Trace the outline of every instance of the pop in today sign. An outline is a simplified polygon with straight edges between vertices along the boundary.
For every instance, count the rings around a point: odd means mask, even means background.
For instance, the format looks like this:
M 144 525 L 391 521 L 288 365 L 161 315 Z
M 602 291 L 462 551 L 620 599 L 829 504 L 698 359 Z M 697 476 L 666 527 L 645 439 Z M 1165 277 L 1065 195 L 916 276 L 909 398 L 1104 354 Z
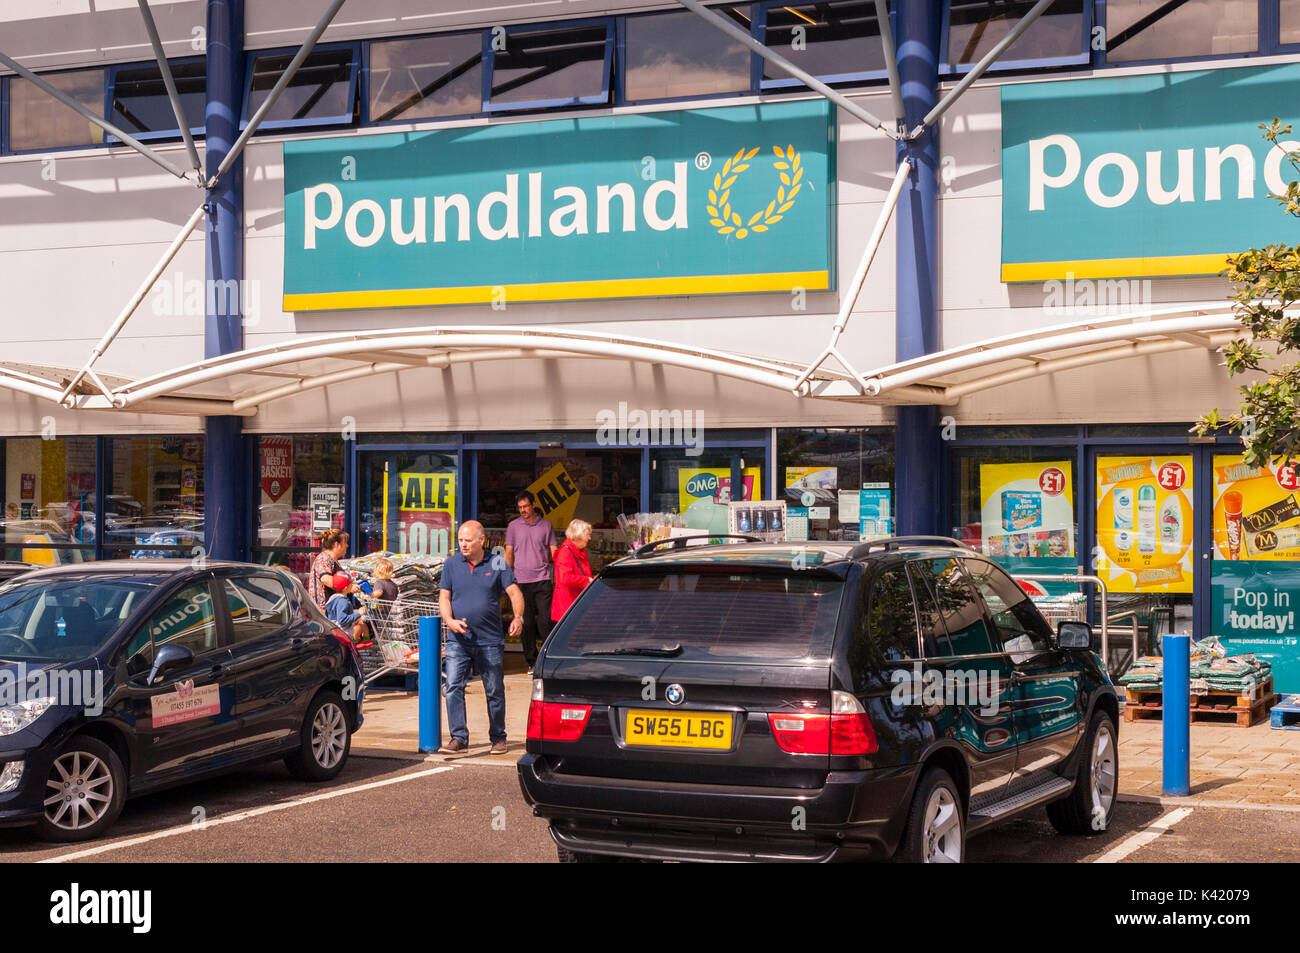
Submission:
M 1128 77 L 1003 85 L 1001 92 L 1003 205 L 1001 278 L 1007 282 L 1059 279 L 1218 274 L 1227 256 L 1274 242 L 1287 242 L 1295 227 L 1268 193 L 1284 193 L 1292 173 L 1282 151 L 1261 138 L 1258 123 L 1293 116 L 1300 93 L 1300 63 L 1257 67 L 1165 73 Z M 1287 149 L 1300 149 L 1296 142 L 1284 142 Z
M 547 300 L 832 289 L 834 284 L 835 125 L 829 103 L 822 100 L 544 121 L 284 143 L 286 223 L 284 301 L 285 311 Z

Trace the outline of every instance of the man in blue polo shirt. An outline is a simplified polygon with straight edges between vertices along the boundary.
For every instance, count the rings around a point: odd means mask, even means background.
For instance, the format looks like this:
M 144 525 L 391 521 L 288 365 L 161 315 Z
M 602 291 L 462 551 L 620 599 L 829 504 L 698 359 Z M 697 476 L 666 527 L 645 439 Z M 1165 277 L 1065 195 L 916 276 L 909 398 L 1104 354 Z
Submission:
M 465 710 L 464 691 L 471 662 L 479 669 L 486 695 L 490 725 L 491 754 L 507 754 L 503 665 L 504 640 L 499 598 L 504 592 L 510 599 L 513 611 L 510 633 L 512 637 L 520 635 L 524 610 L 523 595 L 508 564 L 501 557 L 488 557 L 485 552 L 483 526 L 475 520 L 461 524 L 457 536 L 459 553 L 448 558 L 442 567 L 439 598 L 440 613 L 450 633 L 445 646 L 447 669 L 446 702 L 450 740 L 441 750 L 461 753 L 470 746 Z

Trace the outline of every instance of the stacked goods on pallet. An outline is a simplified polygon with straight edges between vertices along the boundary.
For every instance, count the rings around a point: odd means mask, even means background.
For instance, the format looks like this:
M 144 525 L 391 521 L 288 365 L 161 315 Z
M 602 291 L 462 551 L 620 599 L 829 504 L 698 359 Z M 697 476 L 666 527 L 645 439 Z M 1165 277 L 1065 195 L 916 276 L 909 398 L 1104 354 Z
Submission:
M 1238 726 L 1249 726 L 1272 700 L 1272 681 L 1271 664 L 1251 654 L 1228 656 L 1216 636 L 1191 645 L 1190 672 L 1191 715 L 1193 722 L 1210 720 L 1209 716 L 1225 716 L 1235 719 Z M 1126 721 L 1134 721 L 1140 716 L 1155 715 L 1162 711 L 1160 692 L 1163 688 L 1163 657 L 1145 656 L 1140 658 L 1119 681 L 1127 690 Z
M 1228 658 L 1211 658 L 1192 665 L 1192 677 L 1194 682 L 1203 683 L 1205 687 L 1200 691 L 1193 690 L 1193 694 L 1204 694 L 1208 691 L 1230 692 L 1240 694 L 1249 694 L 1271 676 L 1271 663 L 1258 659 L 1252 653 Z
M 1163 658 L 1158 656 L 1141 656 L 1119 680 L 1122 685 L 1135 691 L 1160 690 L 1163 684 Z

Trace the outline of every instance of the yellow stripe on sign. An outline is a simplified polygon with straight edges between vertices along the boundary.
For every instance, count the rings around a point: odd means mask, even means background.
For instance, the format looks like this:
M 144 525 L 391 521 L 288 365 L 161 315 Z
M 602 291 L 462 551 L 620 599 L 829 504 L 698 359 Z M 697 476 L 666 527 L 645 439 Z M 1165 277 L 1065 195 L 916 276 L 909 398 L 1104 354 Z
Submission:
M 1030 263 L 1004 263 L 1001 267 L 1001 281 L 1009 283 L 1065 279 L 1069 274 L 1077 279 L 1149 277 L 1180 275 L 1216 275 L 1227 267 L 1227 258 L 1231 253 L 1218 254 L 1128 258 Z
M 582 299 L 786 291 L 798 286 L 813 291 L 829 289 L 829 273 L 824 271 L 737 275 L 619 279 L 442 288 L 402 289 L 294 294 L 283 294 L 283 307 L 286 312 L 303 311 L 490 303 L 497 300 L 514 301 L 550 301 Z

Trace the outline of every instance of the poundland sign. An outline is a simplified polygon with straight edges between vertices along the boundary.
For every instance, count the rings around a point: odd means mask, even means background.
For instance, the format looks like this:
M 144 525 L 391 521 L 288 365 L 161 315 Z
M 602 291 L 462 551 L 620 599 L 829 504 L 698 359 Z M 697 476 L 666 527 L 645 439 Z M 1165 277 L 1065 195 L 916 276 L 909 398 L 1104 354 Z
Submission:
M 1273 242 L 1297 242 L 1296 225 L 1267 194 L 1284 192 L 1293 173 L 1282 152 L 1261 138 L 1258 124 L 1281 116 L 1284 122 L 1300 119 L 1300 63 L 1271 66 L 1158 74 L 1117 78 L 1007 85 L 1002 88 L 1003 176 L 1002 280 L 1007 282 L 1078 278 L 1216 274 L 1225 267 L 1225 256 Z
M 814 101 L 508 124 L 408 133 L 286 142 L 284 146 L 286 215 L 284 309 L 291 311 L 522 301 L 832 289 L 834 285 L 835 126 L 828 102 Z

